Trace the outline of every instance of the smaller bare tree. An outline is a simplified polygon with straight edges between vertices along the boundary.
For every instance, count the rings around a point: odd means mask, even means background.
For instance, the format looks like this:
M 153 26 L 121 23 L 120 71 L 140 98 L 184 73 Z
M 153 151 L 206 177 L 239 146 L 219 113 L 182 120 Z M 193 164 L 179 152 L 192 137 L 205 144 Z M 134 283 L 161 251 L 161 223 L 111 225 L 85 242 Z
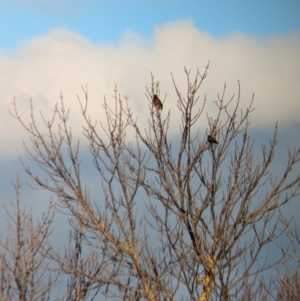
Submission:
M 98 294 L 100 288 L 104 286 L 108 287 L 110 282 L 103 280 L 102 274 L 105 275 L 106 267 L 112 264 L 112 260 L 99 260 L 99 253 L 94 249 L 90 248 L 91 244 L 88 240 L 86 230 L 79 224 L 71 220 L 70 223 L 71 229 L 69 232 L 69 240 L 64 249 L 63 255 L 61 256 L 59 251 L 55 251 L 49 242 L 50 248 L 48 254 L 49 258 L 55 263 L 58 264 L 60 274 L 68 277 L 66 289 L 62 297 L 55 298 L 57 301 L 61 300 L 78 301 L 88 300 L 92 301 Z
M 281 211 L 280 214 L 280 221 L 283 227 L 283 232 L 285 233 L 288 240 L 288 244 L 279 244 L 277 241 L 276 243 L 284 256 L 285 262 L 284 266 L 284 270 L 277 269 L 277 277 L 276 281 L 278 282 L 276 293 L 269 292 L 274 299 L 278 301 L 296 301 L 300 300 L 300 234 L 297 228 L 297 222 L 293 219 L 289 220 L 285 219 Z
M 48 211 L 36 225 L 33 221 L 32 212 L 25 207 L 21 209 L 20 200 L 20 191 L 21 185 L 17 177 L 14 187 L 16 194 L 16 199 L 11 202 L 13 210 L 8 210 L 5 206 L 5 210 L 8 217 L 8 228 L 5 236 L 0 235 L 0 264 L 1 268 L 0 273 L 0 301 L 18 300 L 21 301 L 49 300 L 50 292 L 57 282 L 58 274 L 54 272 L 54 277 L 47 273 L 47 268 L 49 263 L 46 258 L 47 250 L 46 240 L 51 233 L 51 227 L 54 216 L 54 212 L 50 206 Z

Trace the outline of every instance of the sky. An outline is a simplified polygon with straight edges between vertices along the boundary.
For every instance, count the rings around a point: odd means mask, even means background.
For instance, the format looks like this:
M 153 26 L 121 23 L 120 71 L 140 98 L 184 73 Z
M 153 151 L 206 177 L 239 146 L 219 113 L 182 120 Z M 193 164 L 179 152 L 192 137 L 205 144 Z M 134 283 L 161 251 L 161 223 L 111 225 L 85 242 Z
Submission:
M 186 92 L 185 67 L 195 73 L 198 67 L 201 73 L 209 61 L 208 75 L 199 95 L 206 94 L 208 101 L 207 110 L 213 110 L 213 102 L 222 91 L 226 81 L 226 99 L 237 93 L 239 80 L 241 85 L 241 106 L 246 107 L 254 94 L 254 112 L 252 116 L 252 130 L 259 145 L 272 137 L 275 121 L 279 123 L 279 150 L 275 170 L 282 170 L 287 147 L 300 146 L 300 124 L 299 120 L 300 104 L 300 1 L 296 0 L 243 0 L 209 0 L 186 1 L 180 0 L 127 0 L 74 0 L 70 1 L 60 0 L 0 0 L 0 101 L 2 109 L 0 113 L 0 185 L 1 193 L 0 203 L 7 203 L 14 195 L 12 183 L 19 173 L 24 184 L 27 180 L 19 160 L 24 153 L 22 141 L 29 142 L 26 133 L 9 113 L 12 109 L 11 103 L 15 99 L 20 114 L 27 122 L 29 115 L 29 99 L 32 99 L 36 114 L 42 111 L 48 118 L 61 92 L 67 107 L 71 109 L 71 120 L 75 136 L 80 137 L 82 131 L 77 94 L 82 98 L 82 86 L 88 85 L 89 97 L 89 111 L 91 116 L 100 120 L 104 117 L 101 105 L 105 96 L 108 101 L 112 101 L 113 91 L 116 84 L 121 95 L 126 95 L 142 127 L 150 114 L 145 95 L 145 86 L 149 86 L 151 71 L 160 82 L 161 95 L 166 96 L 163 113 L 172 112 L 171 131 L 175 138 L 178 130 L 175 93 L 171 77 L 172 73 L 180 89 Z M 31 200 L 44 195 L 35 194 L 24 185 L 24 198 Z M 39 202 L 35 209 L 42 212 L 49 204 Z M 204 132 L 208 121 L 200 120 L 199 126 Z
M 82 132 L 77 95 L 83 98 L 82 87 L 87 85 L 89 93 L 89 112 L 93 118 L 104 119 L 102 104 L 104 97 L 111 102 L 115 84 L 120 94 L 129 96 L 129 104 L 138 117 L 141 126 L 145 126 L 149 113 L 144 86 L 149 86 L 151 71 L 160 83 L 161 95 L 165 95 L 164 112 L 172 112 L 171 131 L 175 137 L 178 130 L 178 113 L 175 109 L 176 97 L 171 77 L 172 73 L 179 88 L 186 92 L 185 67 L 195 73 L 198 67 L 201 73 L 209 62 L 208 76 L 201 89 L 200 95 L 208 97 L 207 110 L 214 112 L 213 102 L 222 91 L 225 81 L 227 99 L 237 92 L 239 80 L 241 85 L 241 106 L 246 107 L 254 94 L 254 108 L 251 129 L 257 133 L 256 140 L 262 141 L 271 137 L 275 122 L 279 123 L 280 145 L 282 153 L 289 146 L 299 145 L 300 131 L 299 115 L 300 109 L 300 1 L 255 1 L 216 0 L 206 1 L 186 1 L 176 0 L 154 1 L 118 0 L 104 1 L 8 0 L 0 0 L 0 72 L 1 76 L 0 95 L 0 136 L 1 140 L 0 163 L 0 187 L 5 199 L 13 191 L 9 188 L 17 173 L 23 173 L 18 157 L 24 153 L 22 142 L 28 140 L 26 133 L 9 113 L 12 109 L 11 103 L 15 99 L 20 114 L 26 122 L 29 117 L 29 102 L 31 98 L 37 114 L 41 111 L 49 118 L 61 92 L 67 107 L 71 108 L 72 128 L 77 138 Z M 199 126 L 205 131 L 207 120 L 200 120 Z
M 300 35 L 300 1 L 225 1 L 182 1 L 178 0 L 170 1 L 22 1 L 15 1 L 0 1 L 0 71 L 2 75 L 2 84 L 0 88 L 0 100 L 2 105 L 0 133 L 3 143 L 0 157 L 12 157 L 19 156 L 20 138 L 16 123 L 7 112 L 11 107 L 11 102 L 15 98 L 20 110 L 27 116 L 28 100 L 32 97 L 35 107 L 48 111 L 58 100 L 58 95 L 62 92 L 69 107 L 78 114 L 76 94 L 80 94 L 82 85 L 88 85 L 92 112 L 97 111 L 104 95 L 111 96 L 115 83 L 120 92 L 129 96 L 132 105 L 139 115 L 148 114 L 146 106 L 142 105 L 146 85 L 150 82 L 151 71 L 161 83 L 162 93 L 174 93 L 170 73 L 172 72 L 178 82 L 183 82 L 184 66 L 195 72 L 197 68 L 204 70 L 205 65 L 210 62 L 209 76 L 202 91 L 213 99 L 222 89 L 226 80 L 228 97 L 237 92 L 237 81 L 240 80 L 246 105 L 254 92 L 256 109 L 254 127 L 274 125 L 275 121 L 282 123 L 298 123 L 300 86 L 298 84 L 300 65 L 299 55 Z

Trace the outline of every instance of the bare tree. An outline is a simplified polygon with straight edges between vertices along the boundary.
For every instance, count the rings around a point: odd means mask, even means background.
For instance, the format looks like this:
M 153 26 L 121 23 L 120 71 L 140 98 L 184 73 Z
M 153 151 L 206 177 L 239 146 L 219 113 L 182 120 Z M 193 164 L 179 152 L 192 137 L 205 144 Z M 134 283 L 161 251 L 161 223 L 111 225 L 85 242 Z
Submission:
M 285 274 L 281 274 L 278 279 L 278 286 L 276 300 L 281 301 L 295 301 L 299 300 L 300 296 L 300 279 L 299 270 L 296 270 L 292 268 L 293 269 L 287 269 L 286 273 Z
M 48 213 L 36 224 L 33 221 L 31 211 L 26 209 L 26 206 L 22 209 L 20 203 L 20 190 L 21 186 L 18 178 L 14 186 L 16 194 L 16 199 L 10 203 L 14 211 L 5 208 L 8 218 L 8 228 L 6 233 L 6 237 L 0 239 L 0 263 L 1 267 L 0 290 L 0 300 L 18 300 L 23 301 L 48 300 L 51 291 L 56 283 L 57 275 L 47 273 L 47 269 L 48 263 L 46 257 L 42 253 L 47 254 L 46 241 L 51 232 L 50 228 L 53 220 L 53 210 L 49 209 Z
M 72 228 L 69 233 L 69 243 L 65 247 L 63 255 L 62 257 L 59 251 L 55 251 L 52 245 L 48 253 L 48 257 L 54 262 L 57 263 L 59 267 L 58 271 L 63 275 L 67 275 L 68 277 L 65 291 L 62 297 L 56 297 L 57 301 L 62 300 L 77 301 L 90 300 L 94 300 L 94 297 L 97 296 L 99 289 L 104 286 L 107 288 L 111 282 L 102 280 L 103 276 L 106 274 L 107 266 L 112 266 L 113 262 L 111 259 L 104 260 L 103 255 L 101 261 L 99 254 L 102 254 L 103 250 L 97 249 L 95 244 L 91 244 L 85 235 L 86 231 L 82 226 L 75 223 L 71 220 L 70 223 Z M 117 269 L 115 273 L 111 273 L 111 268 L 110 273 L 111 277 L 117 277 Z
M 284 244 L 277 241 L 275 241 L 276 244 L 280 249 L 284 257 L 284 266 L 281 268 L 276 267 L 277 274 L 274 282 L 277 283 L 277 289 L 274 291 L 268 290 L 269 294 L 277 301 L 295 301 L 300 299 L 300 237 L 299 232 L 297 229 L 297 217 L 293 218 L 288 221 L 284 216 L 282 212 L 280 212 L 280 217 L 279 219 L 282 226 L 283 230 L 282 230 L 285 235 Z
M 290 177 L 290 171 L 300 162 L 300 148 L 288 152 L 286 169 L 279 175 L 272 175 L 270 171 L 276 146 L 277 125 L 268 146 L 263 146 L 260 158 L 253 155 L 253 141 L 250 137 L 249 131 L 253 97 L 244 111 L 240 106 L 241 95 L 239 83 L 237 96 L 226 98 L 226 84 L 221 95 L 217 95 L 215 114 L 205 112 L 206 96 L 200 101 L 200 88 L 207 75 L 208 65 L 202 75 L 197 69 L 194 79 L 186 68 L 187 92 L 182 94 L 172 76 L 177 97 L 177 108 L 181 114 L 180 133 L 176 139 L 169 136 L 171 114 L 162 110 L 169 98 L 161 96 L 159 84 L 152 79 L 151 85 L 146 94 L 149 102 L 149 127 L 145 130 L 140 128 L 130 106 L 128 96 L 121 97 L 115 88 L 114 105 L 110 106 L 104 99 L 103 108 L 106 114 L 106 124 L 92 120 L 88 114 L 88 89 L 83 89 L 84 101 L 79 100 L 85 123 L 84 132 L 101 185 L 97 195 L 91 196 L 82 176 L 79 141 L 74 141 L 68 121 L 70 111 L 65 109 L 62 95 L 60 105 L 55 106 L 53 117 L 49 122 L 41 114 L 46 131 L 37 126 L 34 111 L 31 105 L 31 122 L 28 126 L 22 120 L 14 103 L 14 116 L 30 135 L 32 146 L 26 148 L 26 156 L 45 172 L 44 176 L 35 173 L 23 162 L 27 172 L 38 186 L 55 194 L 61 206 L 73 216 L 80 230 L 81 243 L 89 245 L 97 254 L 93 260 L 94 265 L 107 263 L 100 273 L 87 273 L 76 266 L 68 265 L 69 259 L 64 263 L 76 277 L 83 277 L 89 282 L 99 279 L 99 291 L 110 299 L 135 300 L 262 300 L 267 294 L 260 276 L 280 262 L 270 261 L 264 251 L 280 233 L 277 219 L 278 209 L 299 194 L 299 176 Z M 199 118 L 207 118 L 207 129 L 199 129 Z M 160 96 L 161 106 L 153 105 L 153 95 Z M 128 141 L 128 133 L 134 132 L 135 141 Z M 59 122 L 58 131 L 55 123 L 57 118 Z

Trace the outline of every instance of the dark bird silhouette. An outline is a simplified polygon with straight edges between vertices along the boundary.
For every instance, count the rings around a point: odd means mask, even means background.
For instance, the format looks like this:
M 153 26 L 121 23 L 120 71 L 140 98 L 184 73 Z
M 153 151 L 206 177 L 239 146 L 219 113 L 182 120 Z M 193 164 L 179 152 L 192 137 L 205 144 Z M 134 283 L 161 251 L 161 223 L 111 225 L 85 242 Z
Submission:
M 207 138 L 207 142 L 211 144 L 218 144 L 218 142 L 215 138 L 210 135 L 208 135 Z
M 158 111 L 160 109 L 161 110 L 163 109 L 163 105 L 161 101 L 158 97 L 158 96 L 154 94 L 153 99 L 153 104 Z

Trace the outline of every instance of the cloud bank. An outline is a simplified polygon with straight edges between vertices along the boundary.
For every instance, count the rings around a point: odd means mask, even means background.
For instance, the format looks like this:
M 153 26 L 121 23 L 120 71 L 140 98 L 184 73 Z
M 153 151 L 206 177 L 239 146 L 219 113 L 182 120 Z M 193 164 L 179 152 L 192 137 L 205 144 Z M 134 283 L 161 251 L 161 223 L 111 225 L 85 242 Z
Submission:
M 87 84 L 89 92 L 89 113 L 99 121 L 105 121 L 102 105 L 104 94 L 108 102 L 113 103 L 113 90 L 116 83 L 121 95 L 129 95 L 129 102 L 142 125 L 149 116 L 148 100 L 145 96 L 145 85 L 150 85 L 150 71 L 155 75 L 155 79 L 160 81 L 161 96 L 167 94 L 163 114 L 170 110 L 173 122 L 172 127 L 175 133 L 179 128 L 176 107 L 177 100 L 170 73 L 172 72 L 181 91 L 185 94 L 187 85 L 183 69 L 185 65 L 194 74 L 199 66 L 200 73 L 210 60 L 208 76 L 200 92 L 203 98 L 206 93 L 208 101 L 206 111 L 214 113 L 213 101 L 217 100 L 217 93 L 222 93 L 225 80 L 227 85 L 227 100 L 238 91 L 237 80 L 241 82 L 242 106 L 246 107 L 255 93 L 255 112 L 252 118 L 252 126 L 262 128 L 271 126 L 277 121 L 281 123 L 298 123 L 300 108 L 300 87 L 298 83 L 300 76 L 300 31 L 283 36 L 275 36 L 259 40 L 239 33 L 220 39 L 216 39 L 196 28 L 190 20 L 163 25 L 156 29 L 151 40 L 147 40 L 133 32 L 125 32 L 118 45 L 95 44 L 76 33 L 63 28 L 54 29 L 46 35 L 37 37 L 28 43 L 19 45 L 15 56 L 12 57 L 0 52 L 0 70 L 2 77 L 0 88 L 0 100 L 2 108 L 0 115 L 0 136 L 2 143 L 1 158 L 20 155 L 21 141 L 26 139 L 25 132 L 21 130 L 19 124 L 7 113 L 15 96 L 20 115 L 26 120 L 29 115 L 29 99 L 32 98 L 36 114 L 40 109 L 46 116 L 50 116 L 55 103 L 59 101 L 60 91 L 64 94 L 65 105 L 71 109 L 73 130 L 79 134 L 82 130 L 76 93 L 83 98 L 81 86 Z M 201 120 L 199 126 L 205 131 L 207 120 Z

